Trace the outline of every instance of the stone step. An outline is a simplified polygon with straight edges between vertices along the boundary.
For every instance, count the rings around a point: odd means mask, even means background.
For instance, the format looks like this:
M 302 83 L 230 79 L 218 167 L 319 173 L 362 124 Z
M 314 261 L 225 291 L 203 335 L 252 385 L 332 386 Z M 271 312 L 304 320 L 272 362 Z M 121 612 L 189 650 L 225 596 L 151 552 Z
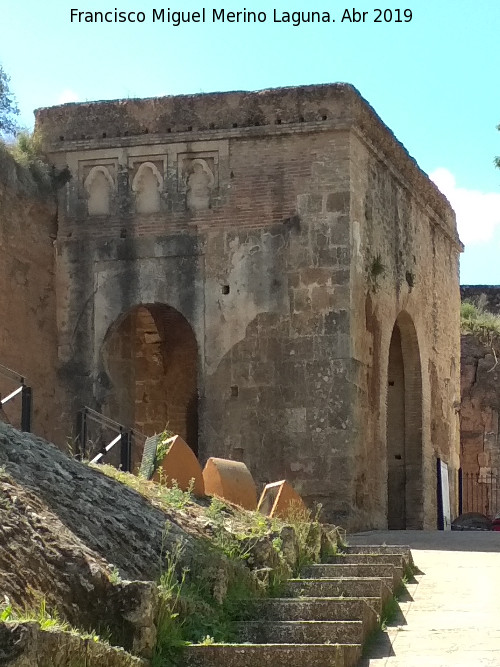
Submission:
M 325 578 L 335 578 L 372 577 L 378 577 L 393 578 L 392 590 L 395 591 L 400 584 L 403 576 L 403 566 L 397 567 L 392 564 L 377 563 L 373 564 L 336 564 L 317 564 L 308 566 L 303 569 L 301 573 L 301 578 L 312 578 L 316 579 Z
M 236 624 L 237 635 L 240 641 L 261 644 L 307 644 L 330 643 L 362 644 L 366 635 L 363 630 L 363 621 L 264 621 L 244 622 Z
M 351 578 L 343 577 L 344 578 L 316 579 L 290 579 L 285 586 L 284 595 L 295 598 L 312 597 L 319 597 L 376 598 L 380 599 L 380 605 L 376 608 L 377 614 L 381 613 L 383 605 L 392 597 L 393 585 L 393 577 L 355 577 Z
M 396 567 L 404 569 L 406 563 L 403 554 L 390 554 L 382 553 L 380 554 L 341 554 L 327 558 L 326 564 L 391 564 Z
M 376 627 L 378 619 L 376 610 L 380 609 L 380 596 L 372 598 L 321 597 L 317 598 L 310 597 L 306 598 L 274 598 L 270 599 L 246 601 L 244 613 L 240 620 L 247 620 L 260 619 L 264 620 L 303 621 L 361 620 L 370 631 Z
M 405 545 L 350 545 L 341 547 L 342 553 L 349 554 L 393 554 L 402 555 L 409 565 L 413 565 L 413 561 L 410 547 Z
M 349 645 L 345 644 L 233 644 L 191 645 L 184 649 L 179 667 L 350 667 L 356 667 L 361 657 L 362 648 L 360 644 Z

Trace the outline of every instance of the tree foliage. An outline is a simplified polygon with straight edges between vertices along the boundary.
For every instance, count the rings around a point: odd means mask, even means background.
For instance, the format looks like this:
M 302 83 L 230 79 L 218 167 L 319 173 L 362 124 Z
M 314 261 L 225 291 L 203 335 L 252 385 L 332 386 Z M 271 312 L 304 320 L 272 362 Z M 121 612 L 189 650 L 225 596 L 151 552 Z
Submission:
M 15 134 L 17 129 L 16 118 L 19 112 L 15 99 L 10 89 L 10 79 L 0 64 L 0 135 L 11 135 Z

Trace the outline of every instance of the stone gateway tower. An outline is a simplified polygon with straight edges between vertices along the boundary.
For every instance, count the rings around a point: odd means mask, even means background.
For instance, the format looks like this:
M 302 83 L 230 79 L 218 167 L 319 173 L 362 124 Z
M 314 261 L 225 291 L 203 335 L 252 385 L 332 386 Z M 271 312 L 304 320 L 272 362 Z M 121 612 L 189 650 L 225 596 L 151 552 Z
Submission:
M 341 84 L 284 89 L 64 105 L 36 111 L 36 124 L 52 164 L 69 168 L 72 177 L 59 197 L 56 268 L 60 377 L 67 397 L 63 417 L 69 424 L 84 403 L 149 435 L 168 426 L 184 437 L 202 461 L 211 455 L 244 460 L 260 485 L 286 477 L 308 503 L 322 502 L 324 518 L 351 528 L 432 528 L 436 526 L 436 459 L 448 463 L 451 489 L 455 493 L 459 455 L 458 421 L 460 341 L 458 259 L 461 249 L 453 212 L 446 200 L 354 88 Z

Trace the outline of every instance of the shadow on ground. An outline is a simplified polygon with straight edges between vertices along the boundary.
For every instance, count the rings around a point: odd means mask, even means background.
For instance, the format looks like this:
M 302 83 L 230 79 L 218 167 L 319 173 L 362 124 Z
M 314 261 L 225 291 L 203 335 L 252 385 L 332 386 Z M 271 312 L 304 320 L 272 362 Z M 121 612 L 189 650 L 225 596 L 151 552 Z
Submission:
M 408 545 L 412 549 L 421 550 L 484 552 L 500 552 L 500 532 L 488 531 L 418 531 L 414 530 L 402 531 L 378 531 L 374 530 L 354 534 L 347 537 L 348 545 L 366 545 L 370 544 L 383 545 Z

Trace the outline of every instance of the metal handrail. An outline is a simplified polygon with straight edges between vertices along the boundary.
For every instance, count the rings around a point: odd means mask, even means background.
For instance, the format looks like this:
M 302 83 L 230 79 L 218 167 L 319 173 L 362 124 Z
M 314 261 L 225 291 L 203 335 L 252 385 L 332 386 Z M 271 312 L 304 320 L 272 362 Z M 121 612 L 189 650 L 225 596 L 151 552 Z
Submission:
M 1 364 L 0 365 L 0 375 L 19 382 L 23 385 L 25 384 L 25 377 L 21 375 L 15 371 Z
M 103 451 L 101 451 L 98 455 L 94 457 L 91 461 L 93 464 L 98 462 L 103 458 L 105 454 L 111 450 L 116 443 L 122 439 L 122 433 L 121 433 L 115 437 L 109 444 L 105 446 Z
M 121 432 L 127 428 L 118 422 L 110 418 L 87 406 L 83 407 L 81 412 L 86 414 L 97 422 L 107 426 L 107 427 L 116 432 Z M 131 428 L 126 430 L 132 430 Z
M 121 443 L 121 468 L 126 471 L 130 471 L 131 465 L 131 449 L 133 440 L 141 439 L 145 440 L 146 436 L 135 429 L 127 427 L 87 406 L 85 406 L 78 412 L 78 422 L 77 426 L 79 447 L 78 458 L 85 458 L 86 454 L 87 436 L 87 420 L 89 419 L 98 424 L 118 434 L 108 444 L 101 448 L 100 452 L 92 458 L 91 463 L 99 463 L 110 450 L 119 442 Z
M 2 399 L 1 400 L 2 407 L 4 405 L 11 400 L 17 395 L 22 392 L 23 388 L 23 385 L 22 385 L 12 392 L 6 397 Z
M 0 398 L 0 406 L 2 407 L 21 393 L 21 430 L 25 432 L 31 432 L 32 402 L 32 388 L 26 384 L 26 377 L 1 364 L 0 365 L 0 375 L 8 379 L 20 383 L 20 386 L 14 390 L 4 398 Z

